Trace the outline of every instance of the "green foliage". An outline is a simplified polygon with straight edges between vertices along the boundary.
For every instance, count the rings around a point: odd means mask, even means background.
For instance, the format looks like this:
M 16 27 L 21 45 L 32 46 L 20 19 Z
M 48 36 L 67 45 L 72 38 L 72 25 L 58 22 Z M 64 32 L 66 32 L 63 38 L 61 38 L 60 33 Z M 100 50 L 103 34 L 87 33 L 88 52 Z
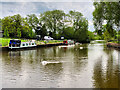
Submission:
M 74 37 L 74 31 L 73 27 L 68 27 L 64 29 L 61 34 L 59 38 L 62 36 L 64 36 L 64 38 L 69 39 L 74 39 L 73 35 Z
M 37 35 L 37 25 L 40 24 L 38 19 L 36 15 L 34 14 L 29 14 L 31 15 L 27 15 L 27 17 L 25 19 L 26 21 L 32 29 L 34 29 Z
M 102 40 L 101 36 L 100 35 L 96 35 L 94 38 L 94 40 Z
M 2 34 L 6 37 L 9 37 L 8 28 L 6 27 L 4 31 L 4 34 Z
M 118 31 L 116 35 L 116 38 L 119 42 L 120 40 L 120 31 Z
M 42 40 L 44 37 L 44 36 L 48 35 L 54 38 L 55 39 L 60 39 L 61 36 L 64 36 L 66 40 L 67 39 L 73 39 L 77 41 L 86 41 L 88 38 L 88 23 L 87 19 L 83 17 L 82 13 L 74 11 L 70 11 L 69 14 L 65 14 L 62 10 L 55 10 L 51 11 L 47 11 L 43 13 L 38 17 L 34 14 L 27 15 L 27 17 L 23 18 L 18 14 L 13 16 L 4 17 L 2 20 L 2 29 L 4 32 L 4 37 L 19 38 L 35 38 L 37 34 L 38 35 L 41 35 Z M 35 32 L 32 31 L 34 30 Z
M 106 30 L 103 35 L 105 40 L 109 41 L 112 37 L 111 36 L 107 30 Z
M 95 40 L 95 36 L 93 32 L 89 31 L 88 32 L 88 36 L 89 40 Z
M 72 20 L 74 31 L 74 39 L 77 41 L 82 42 L 87 41 L 88 37 L 88 33 L 87 35 L 88 29 L 88 22 L 86 18 L 82 17 L 83 16 L 80 12 L 70 11 L 69 14 L 70 12 L 70 17 L 71 19 L 69 20 Z
M 104 34 L 103 35 L 104 39 L 108 41 L 114 39 L 116 39 L 116 34 L 117 34 L 115 30 L 112 28 L 111 29 L 111 25 L 107 24 L 103 26 Z
M 2 31 L 2 19 L 0 17 L 0 31 Z
M 40 34 L 42 39 L 45 38 L 43 37 L 47 35 L 47 31 L 46 26 L 47 25 L 43 24 L 40 31 L 39 30 L 39 34 Z
M 30 39 L 31 38 L 33 37 L 33 33 L 32 28 L 30 28 L 29 35 Z
M 2 29 L 4 32 L 4 37 L 19 38 L 29 38 L 29 33 L 32 33 L 28 31 L 30 31 L 30 27 L 28 23 L 26 22 L 24 18 L 22 18 L 18 13 L 17 15 L 5 17 L 2 19 Z
M 17 30 L 17 37 L 20 38 L 21 36 L 21 32 L 19 27 Z
M 120 13 L 119 15 L 120 10 L 120 6 L 119 2 L 94 2 L 94 5 L 95 9 L 93 13 L 93 16 L 94 26 L 98 34 L 98 35 L 102 36 L 102 33 L 104 33 L 104 39 L 108 40 L 111 39 L 115 38 L 116 33 L 114 29 L 118 30 L 117 29 L 119 28 L 120 22 Z M 104 25 L 104 21 L 106 21 L 106 25 Z M 117 28 L 114 28 L 115 27 Z
M 55 10 L 51 11 L 47 11 L 40 15 L 41 19 L 41 20 L 47 27 L 52 33 L 52 37 L 56 39 L 57 37 L 56 38 L 56 33 L 60 31 L 59 30 L 63 29 L 63 25 L 65 13 L 61 10 Z

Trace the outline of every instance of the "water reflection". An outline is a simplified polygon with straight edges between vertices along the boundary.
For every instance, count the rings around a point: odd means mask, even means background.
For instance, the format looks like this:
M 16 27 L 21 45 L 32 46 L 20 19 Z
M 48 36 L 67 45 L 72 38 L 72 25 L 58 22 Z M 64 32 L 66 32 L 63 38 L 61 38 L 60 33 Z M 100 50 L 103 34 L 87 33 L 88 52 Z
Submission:
M 112 50 L 105 47 L 103 42 L 97 41 L 98 42 L 93 42 L 90 44 L 84 44 L 68 46 L 60 46 L 50 47 L 38 48 L 31 50 L 10 51 L 2 51 L 2 57 L 3 79 L 2 84 L 3 88 L 31 88 L 59 88 L 57 87 L 66 88 L 90 88 L 94 87 L 99 88 L 118 87 L 118 81 L 117 83 L 118 77 L 117 78 L 118 72 L 118 59 L 116 54 L 119 52 L 113 49 Z M 47 64 L 42 64 L 42 62 L 47 62 Z
M 116 51 L 116 50 L 105 47 L 104 47 L 103 51 L 105 52 L 107 58 L 103 59 L 102 57 L 98 58 L 98 59 L 94 66 L 93 79 L 94 80 L 93 85 L 95 88 L 118 88 L 119 86 L 119 72 L 118 57 L 118 51 Z

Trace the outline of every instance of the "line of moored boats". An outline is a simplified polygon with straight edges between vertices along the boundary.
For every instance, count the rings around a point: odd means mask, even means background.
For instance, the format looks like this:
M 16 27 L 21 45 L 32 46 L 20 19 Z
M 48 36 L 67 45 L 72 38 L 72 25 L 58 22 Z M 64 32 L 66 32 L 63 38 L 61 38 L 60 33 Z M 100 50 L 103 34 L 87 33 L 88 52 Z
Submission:
M 21 42 L 21 40 L 17 39 L 12 39 L 14 40 L 10 40 L 9 45 L 9 47 L 7 48 L 12 49 L 16 49 L 23 48 L 36 47 L 37 46 L 35 42 L 35 40 L 31 40 L 26 42 Z M 69 45 L 74 44 L 76 43 L 72 40 L 64 40 L 62 44 L 65 45 Z

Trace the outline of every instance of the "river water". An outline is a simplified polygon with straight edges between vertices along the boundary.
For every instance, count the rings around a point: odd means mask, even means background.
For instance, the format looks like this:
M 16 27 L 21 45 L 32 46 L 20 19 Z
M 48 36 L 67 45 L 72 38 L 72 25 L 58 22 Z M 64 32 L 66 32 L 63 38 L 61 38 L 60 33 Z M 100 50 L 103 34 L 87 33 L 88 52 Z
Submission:
M 31 50 L 26 50 L 12 51 L 2 50 L 1 54 L 2 59 L 0 58 L 2 65 L 2 88 L 118 88 L 119 86 L 119 79 L 120 81 L 119 74 L 119 55 L 120 51 L 111 48 L 107 48 L 104 42 L 105 41 L 93 41 L 89 44 L 86 44 L 63 46 L 46 47 L 33 49 Z

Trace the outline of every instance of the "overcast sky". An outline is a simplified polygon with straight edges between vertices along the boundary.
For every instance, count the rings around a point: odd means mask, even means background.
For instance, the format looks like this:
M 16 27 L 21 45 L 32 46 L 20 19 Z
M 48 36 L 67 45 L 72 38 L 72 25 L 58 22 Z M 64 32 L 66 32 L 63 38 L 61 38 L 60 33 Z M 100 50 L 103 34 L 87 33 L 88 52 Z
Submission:
M 69 3 L 68 0 L 34 0 L 34 2 L 30 0 L 29 1 L 27 0 L 2 0 L 2 2 L 0 2 L 0 12 L 1 10 L 0 18 L 2 18 L 6 16 L 11 16 L 17 14 L 19 14 L 24 17 L 29 14 L 34 14 L 39 15 L 39 14 L 49 10 L 56 10 L 54 9 L 62 10 L 66 13 L 67 13 L 71 10 L 79 11 L 80 12 L 88 19 L 89 23 L 89 29 L 90 31 L 94 31 L 94 29 L 92 21 L 92 13 L 94 10 L 93 2 L 90 0 L 69 0 Z

